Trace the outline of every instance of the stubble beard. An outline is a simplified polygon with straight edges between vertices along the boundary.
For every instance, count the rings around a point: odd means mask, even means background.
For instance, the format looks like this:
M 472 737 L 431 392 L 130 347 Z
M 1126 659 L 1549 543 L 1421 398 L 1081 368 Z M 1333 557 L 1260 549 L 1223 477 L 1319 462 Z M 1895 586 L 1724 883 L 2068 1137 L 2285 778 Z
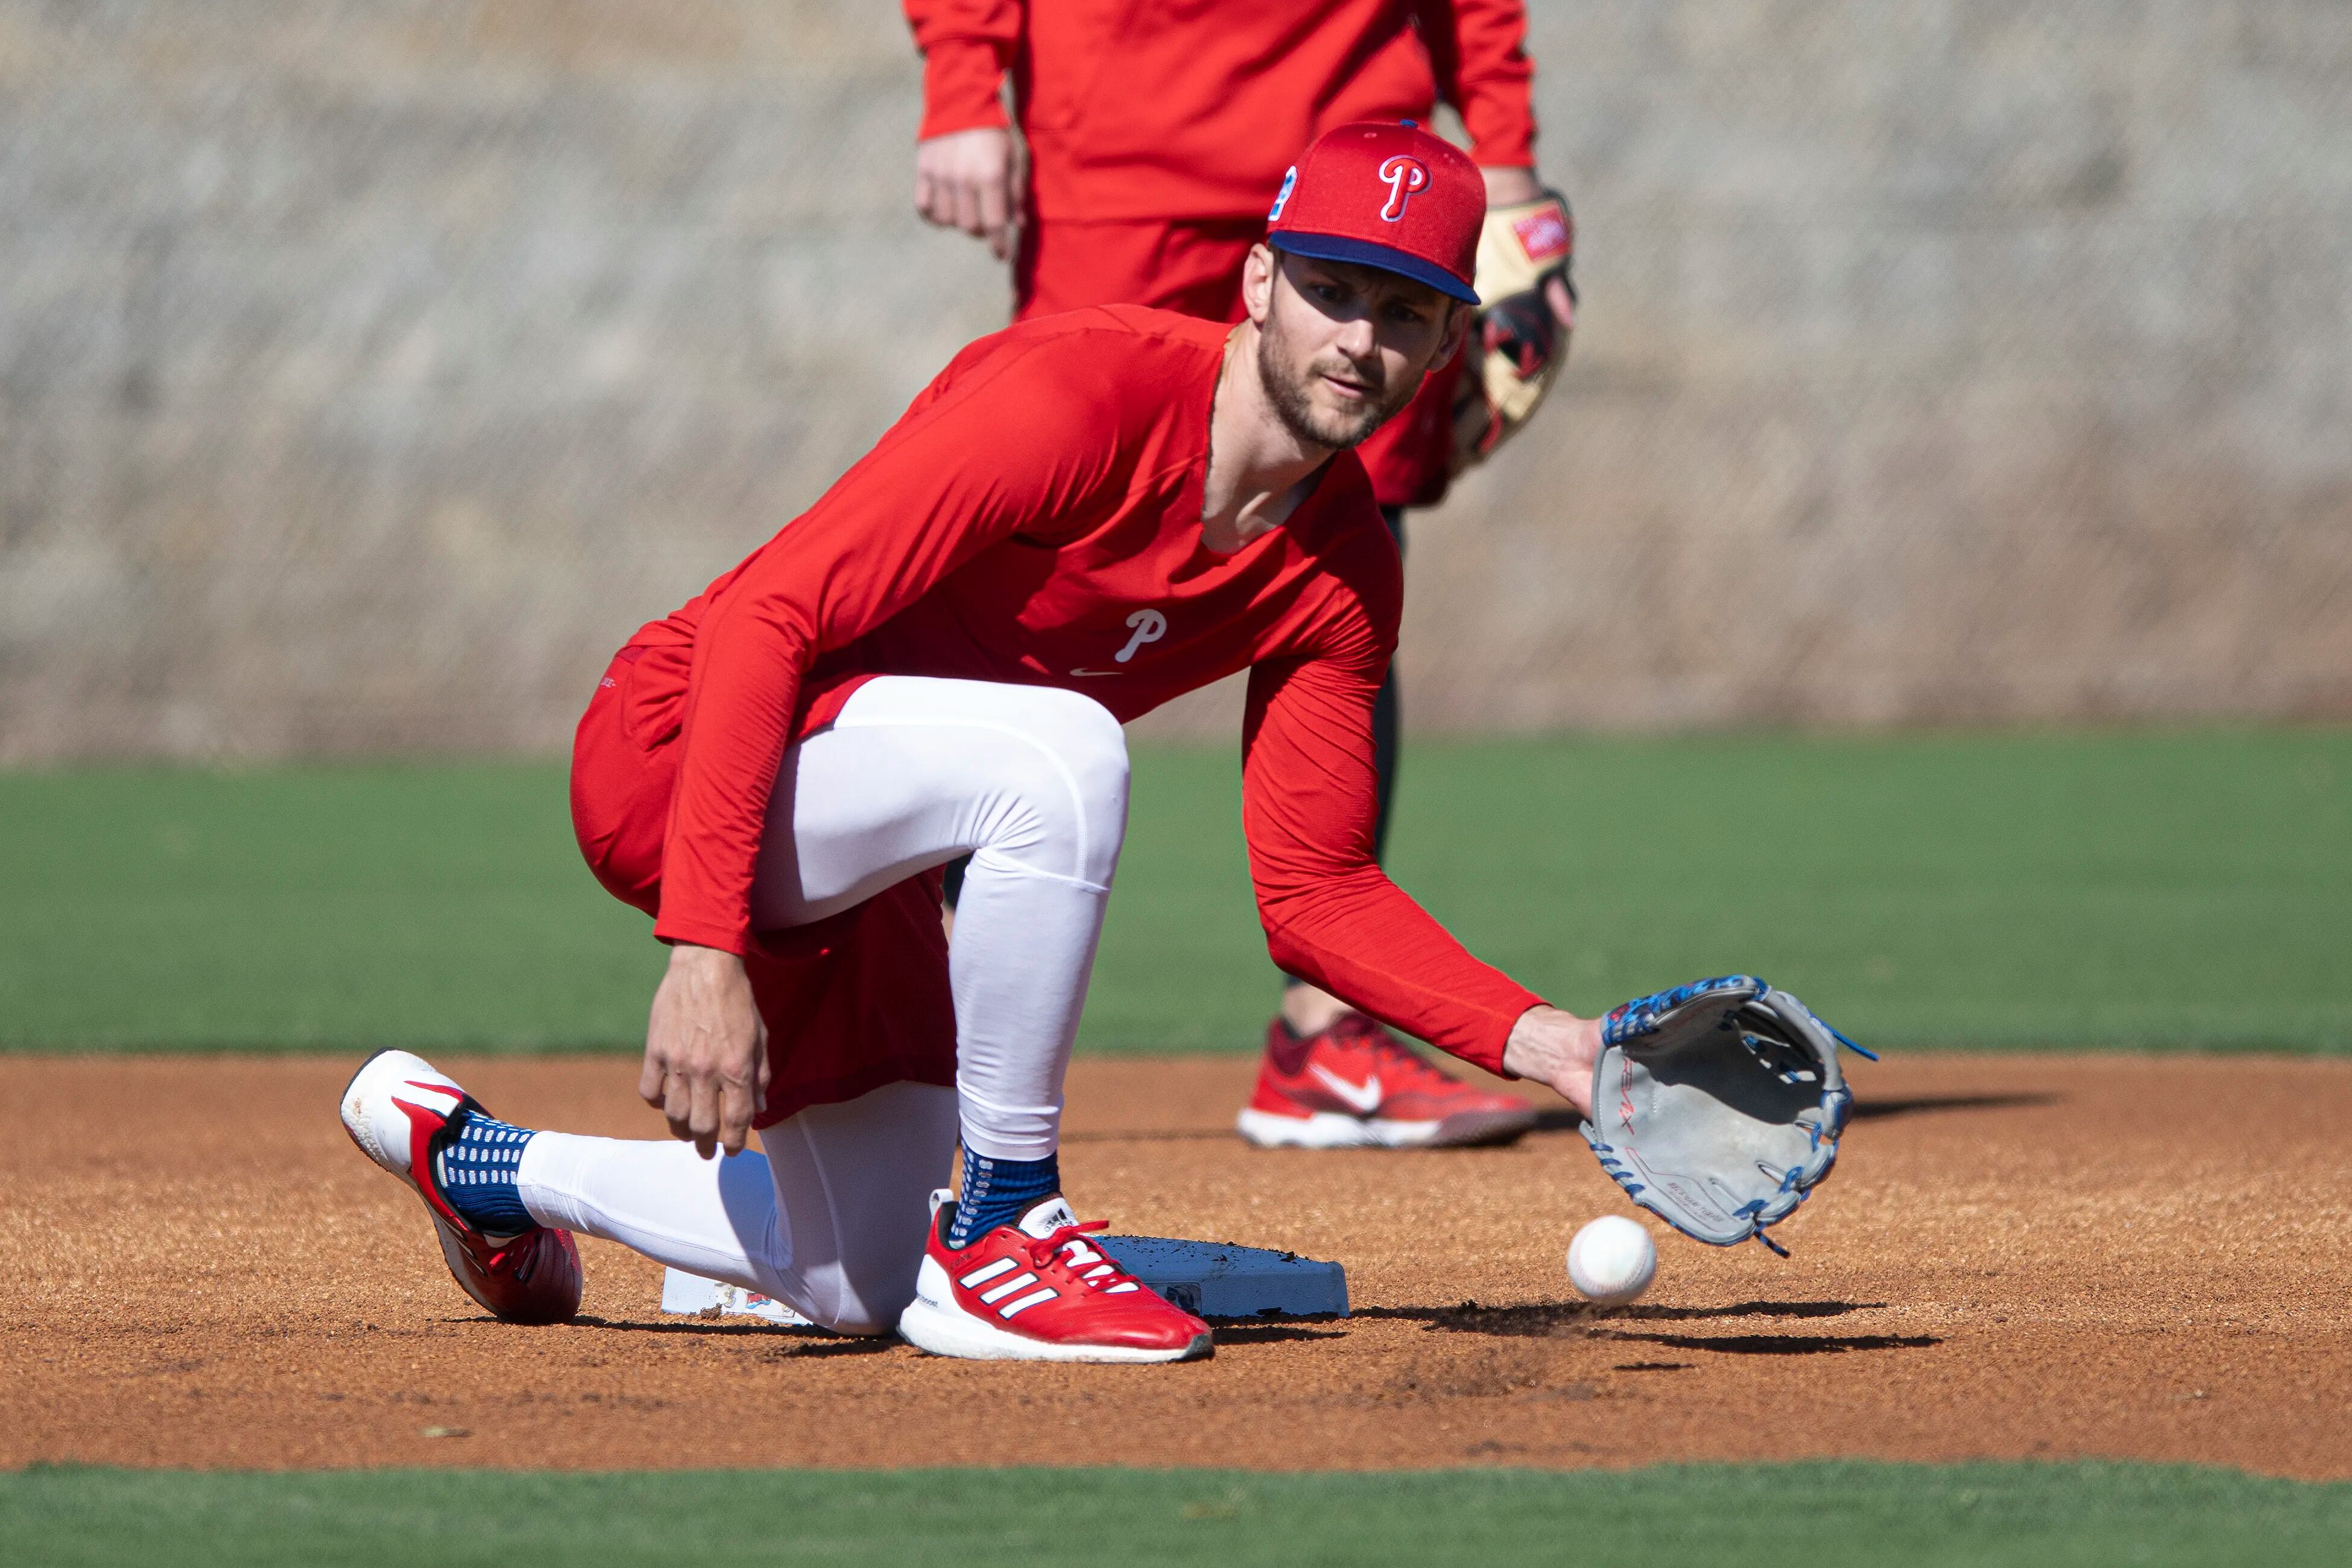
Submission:
M 1410 399 L 1381 389 L 1370 395 L 1361 412 L 1352 415 L 1331 415 L 1317 409 L 1308 390 L 1320 372 L 1311 361 L 1294 375 L 1286 371 L 1288 338 L 1271 318 L 1260 331 L 1257 357 L 1257 374 L 1267 400 L 1288 432 L 1301 443 L 1335 451 L 1353 447 L 1370 437 Z M 1361 379 L 1362 368 L 1344 360 L 1332 367 Z

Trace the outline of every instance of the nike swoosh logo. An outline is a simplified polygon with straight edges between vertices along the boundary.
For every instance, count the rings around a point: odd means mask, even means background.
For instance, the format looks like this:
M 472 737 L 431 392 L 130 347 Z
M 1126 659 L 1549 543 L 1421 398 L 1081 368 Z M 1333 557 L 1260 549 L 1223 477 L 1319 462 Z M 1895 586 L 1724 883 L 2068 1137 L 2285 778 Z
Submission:
M 1319 1064 L 1309 1064 L 1309 1070 L 1328 1089 L 1360 1114 L 1370 1115 L 1378 1108 L 1383 1098 L 1383 1088 L 1377 1074 L 1360 1086 L 1350 1082 Z

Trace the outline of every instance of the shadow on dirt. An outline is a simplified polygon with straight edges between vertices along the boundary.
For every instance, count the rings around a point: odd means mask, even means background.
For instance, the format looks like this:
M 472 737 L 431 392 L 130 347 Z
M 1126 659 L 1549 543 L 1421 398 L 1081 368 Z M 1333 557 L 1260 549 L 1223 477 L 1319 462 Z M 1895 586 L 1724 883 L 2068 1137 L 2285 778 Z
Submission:
M 566 1324 L 611 1332 L 677 1335 L 718 1339 L 750 1338 L 767 1342 L 772 1347 L 802 1356 L 835 1356 L 886 1353 L 900 1343 L 895 1335 L 860 1337 L 836 1336 L 819 1331 L 789 1328 L 762 1322 L 720 1321 L 690 1317 L 664 1321 L 614 1321 L 582 1314 Z
M 2045 1092 L 2019 1092 L 2015 1093 L 1930 1095 L 1858 1101 L 1851 1113 L 1850 1121 L 1871 1121 L 1932 1112 L 2041 1108 L 2061 1103 L 2063 1096 Z
M 1473 1333 L 1499 1337 L 1559 1337 L 1574 1334 L 1616 1337 L 1643 1337 L 1613 1332 L 1607 1325 L 1638 1322 L 1709 1321 L 1740 1318 L 1818 1319 L 1883 1309 L 1885 1303 L 1832 1300 L 1784 1301 L 1756 1300 L 1713 1307 L 1631 1306 L 1605 1310 L 1585 1303 L 1546 1303 L 1489 1308 L 1467 1301 L 1452 1308 L 1357 1308 L 1354 1317 L 1424 1322 L 1428 1331 Z M 1712 1346 L 1724 1342 L 1702 1338 L 1697 1342 Z
M 776 1350 L 787 1352 L 794 1358 L 837 1357 L 890 1353 L 906 1347 L 896 1335 L 859 1337 L 822 1337 L 805 1333 L 790 1335 L 790 1344 L 780 1343 Z
M 1630 1332 L 1598 1327 L 1589 1331 L 1591 1337 L 1618 1342 L 1647 1343 L 1675 1350 L 1743 1355 L 1801 1355 L 1932 1347 L 1943 1342 L 1937 1337 L 1874 1335 L 1852 1336 L 1748 1334 L 1719 1337 Z
M 2043 1092 L 1926 1095 L 1858 1100 L 1851 1113 L 1850 1121 L 1874 1121 L 1935 1112 L 1990 1110 L 2040 1108 L 2062 1103 L 2063 1096 Z M 1573 1110 L 1553 1109 L 1538 1112 L 1532 1131 L 1538 1133 L 1575 1132 L 1581 1118 Z
M 1216 1319 L 1212 1321 L 1217 1345 L 1248 1345 L 1307 1341 L 1318 1341 L 1348 1337 L 1345 1328 L 1310 1328 L 1298 1325 Z M 1337 1321 L 1317 1318 L 1318 1322 Z
M 695 1317 L 679 1317 L 660 1321 L 619 1321 L 582 1314 L 562 1326 L 618 1332 L 707 1337 L 767 1337 L 780 1332 L 779 1326 L 759 1321 L 722 1321 Z
M 1716 1307 L 1677 1307 L 1660 1305 L 1631 1305 L 1602 1315 L 1610 1321 L 1679 1321 L 1754 1317 L 1811 1319 L 1836 1317 L 1855 1311 L 1885 1310 L 1886 1303 L 1832 1300 L 1779 1301 L 1753 1300 Z

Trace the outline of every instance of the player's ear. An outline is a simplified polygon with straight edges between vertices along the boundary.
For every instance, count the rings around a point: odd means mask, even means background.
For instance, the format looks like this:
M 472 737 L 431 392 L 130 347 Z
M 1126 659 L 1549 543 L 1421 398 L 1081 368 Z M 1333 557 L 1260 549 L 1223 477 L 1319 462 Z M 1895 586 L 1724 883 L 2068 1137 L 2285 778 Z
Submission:
M 1449 315 L 1440 351 L 1433 359 L 1429 369 L 1433 370 L 1445 366 L 1461 350 L 1467 337 L 1478 321 L 1478 306 L 1463 301 L 1448 300 Z
M 1264 327 L 1270 311 L 1278 267 L 1276 256 L 1270 247 L 1261 242 L 1252 247 L 1244 261 L 1242 281 L 1242 298 L 1247 316 L 1254 325 Z

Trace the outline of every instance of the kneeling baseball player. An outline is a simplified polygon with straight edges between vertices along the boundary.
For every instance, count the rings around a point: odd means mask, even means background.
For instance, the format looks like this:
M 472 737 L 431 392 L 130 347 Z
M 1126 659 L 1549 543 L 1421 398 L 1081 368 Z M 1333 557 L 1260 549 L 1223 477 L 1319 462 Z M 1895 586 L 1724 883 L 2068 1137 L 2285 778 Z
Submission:
M 457 1282 L 501 1319 L 554 1322 L 576 1310 L 583 1284 L 573 1230 L 769 1296 L 836 1332 L 891 1332 L 940 1355 L 1067 1361 L 1174 1362 L 1210 1354 L 1211 1329 L 1126 1276 L 1063 1198 L 1056 1158 L 1065 1074 L 1125 828 L 1129 775 L 1120 722 L 1245 668 L 1244 818 L 1257 900 L 1276 963 L 1476 1066 L 1547 1083 L 1588 1116 L 1587 1136 L 1629 1192 L 1706 1240 L 1760 1233 L 1827 1170 L 1825 1155 L 1771 1171 L 1759 1200 L 1644 1163 L 1641 1116 L 1690 1087 L 1691 1073 L 1644 1068 L 1642 1050 L 1730 1037 L 1764 1081 L 1811 1085 L 1773 1114 L 1833 1153 L 1844 1092 L 1801 1027 L 1769 1027 L 1767 988 L 1736 977 L 1628 1004 L 1604 1024 L 1560 1010 L 1468 953 L 1374 861 L 1373 704 L 1399 631 L 1401 564 L 1353 448 L 1463 342 L 1485 199 L 1478 170 L 1454 147 L 1409 124 L 1354 123 L 1318 139 L 1288 176 L 1244 280 L 1248 319 L 1232 328 L 1145 307 L 1103 307 L 1034 321 L 971 344 L 819 502 L 675 615 L 642 628 L 613 660 L 579 728 L 571 790 L 580 844 L 604 887 L 652 916 L 672 955 L 652 1005 L 640 1089 L 680 1141 L 620 1142 L 505 1125 L 419 1058 L 392 1050 L 370 1059 L 343 1094 L 341 1118 L 362 1150 L 424 1196 Z M 940 928 L 936 868 L 971 855 L 951 952 Z M 961 1138 L 961 1190 L 932 1194 Z M 1687 1116 L 1679 1143 L 1726 1144 Z M 730 1156 L 756 1127 L 767 1158 Z

